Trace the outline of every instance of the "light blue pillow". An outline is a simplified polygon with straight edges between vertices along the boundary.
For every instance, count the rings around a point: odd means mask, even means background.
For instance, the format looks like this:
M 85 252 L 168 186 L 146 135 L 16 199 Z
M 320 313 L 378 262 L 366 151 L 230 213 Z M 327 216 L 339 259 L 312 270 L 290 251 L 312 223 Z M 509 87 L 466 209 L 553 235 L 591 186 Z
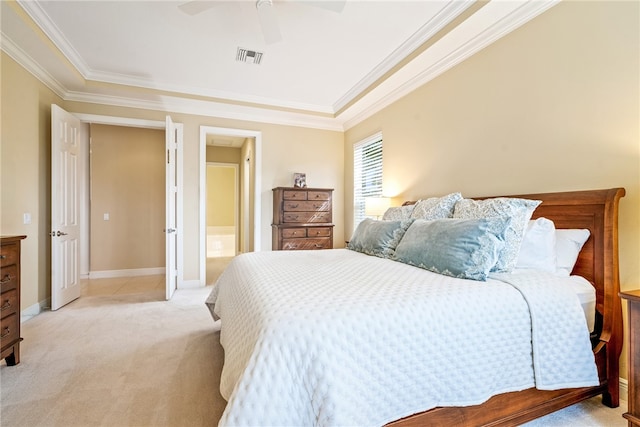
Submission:
M 496 263 L 505 243 L 505 232 L 512 219 L 503 217 L 497 218 L 463 219 L 415 220 L 407 230 L 395 251 L 394 260 L 425 269 L 437 273 L 454 277 L 476 280 L 485 281 L 489 273 Z
M 480 200 L 462 199 L 456 203 L 453 218 L 462 218 L 466 219 L 475 218 L 485 218 L 506 217 L 511 218 L 511 223 L 506 230 L 504 247 L 497 262 L 492 271 L 499 272 L 510 272 L 515 268 L 523 237 L 531 217 L 534 211 L 541 201 L 537 200 L 503 197 L 498 197 L 489 199 Z
M 393 254 L 399 242 L 412 222 L 412 220 L 404 221 L 379 221 L 371 219 L 365 219 L 358 225 L 346 248 L 359 252 L 384 258 L 390 258 Z

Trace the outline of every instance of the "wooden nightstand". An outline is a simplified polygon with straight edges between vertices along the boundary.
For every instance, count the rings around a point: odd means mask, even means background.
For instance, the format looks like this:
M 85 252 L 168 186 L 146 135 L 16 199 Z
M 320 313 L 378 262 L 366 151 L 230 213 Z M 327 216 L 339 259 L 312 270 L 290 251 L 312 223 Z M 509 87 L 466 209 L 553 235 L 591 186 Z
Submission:
M 638 290 L 620 292 L 620 297 L 627 300 L 628 304 L 628 325 L 629 331 L 628 354 L 628 411 L 622 416 L 628 420 L 628 427 L 640 427 L 640 326 L 640 289 Z

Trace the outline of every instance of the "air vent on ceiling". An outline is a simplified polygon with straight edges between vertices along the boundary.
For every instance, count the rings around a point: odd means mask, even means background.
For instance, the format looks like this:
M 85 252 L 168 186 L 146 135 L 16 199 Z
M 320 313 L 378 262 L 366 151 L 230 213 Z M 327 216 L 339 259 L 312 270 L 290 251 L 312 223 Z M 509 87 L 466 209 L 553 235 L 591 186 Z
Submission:
M 239 47 L 237 50 L 236 60 L 240 62 L 245 62 L 252 63 L 258 65 L 260 64 L 263 54 L 263 53 L 242 48 Z

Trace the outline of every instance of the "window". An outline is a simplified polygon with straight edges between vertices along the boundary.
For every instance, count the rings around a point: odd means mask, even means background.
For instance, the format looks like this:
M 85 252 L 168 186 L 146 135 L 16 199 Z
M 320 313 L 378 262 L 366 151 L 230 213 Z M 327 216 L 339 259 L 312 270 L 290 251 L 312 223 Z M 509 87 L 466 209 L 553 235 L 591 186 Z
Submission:
M 383 148 L 382 133 L 378 133 L 354 145 L 354 229 L 365 217 L 365 198 L 370 197 L 378 197 L 382 196 L 382 174 Z

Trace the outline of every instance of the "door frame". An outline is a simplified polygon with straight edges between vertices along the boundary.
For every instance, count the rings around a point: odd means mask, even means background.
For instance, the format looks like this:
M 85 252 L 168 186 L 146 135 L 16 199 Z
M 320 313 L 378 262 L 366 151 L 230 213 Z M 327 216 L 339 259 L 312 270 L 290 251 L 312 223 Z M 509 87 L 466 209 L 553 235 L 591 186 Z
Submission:
M 73 112 L 72 114 L 78 118 L 82 124 L 91 124 L 89 123 L 99 124 L 130 127 L 166 130 L 166 121 L 139 119 L 115 116 L 98 115 Z M 178 169 L 178 202 L 177 210 L 178 220 L 177 227 L 180 231 L 177 236 L 177 267 L 178 271 L 177 284 L 179 289 L 184 280 L 183 249 L 184 244 L 183 241 L 183 198 L 184 190 L 182 170 L 184 166 L 183 159 L 183 144 L 178 146 L 178 153 L 179 162 L 175 165 Z M 88 257 L 89 245 L 81 245 L 81 257 L 85 256 Z M 81 208 L 88 219 L 89 203 L 89 197 L 86 202 Z M 82 176 L 83 181 L 88 184 L 90 177 L 87 171 L 82 170 L 87 174 Z M 82 139 L 81 143 L 89 145 L 89 137 Z M 178 126 L 182 127 L 183 123 L 174 123 Z M 89 152 L 89 147 L 87 147 L 87 156 Z
M 226 128 L 200 125 L 200 148 L 199 152 L 200 164 L 199 172 L 200 180 L 200 222 L 199 226 L 200 230 L 200 252 L 199 256 L 200 262 L 200 282 L 202 286 L 206 286 L 206 163 L 206 152 L 207 134 L 213 134 L 223 136 L 254 138 L 255 144 L 253 156 L 254 156 L 255 168 L 253 180 L 254 194 L 253 206 L 254 216 L 253 226 L 254 230 L 254 238 L 253 251 L 260 251 L 261 247 L 261 176 L 262 154 L 262 132 L 250 130 L 231 128 Z

